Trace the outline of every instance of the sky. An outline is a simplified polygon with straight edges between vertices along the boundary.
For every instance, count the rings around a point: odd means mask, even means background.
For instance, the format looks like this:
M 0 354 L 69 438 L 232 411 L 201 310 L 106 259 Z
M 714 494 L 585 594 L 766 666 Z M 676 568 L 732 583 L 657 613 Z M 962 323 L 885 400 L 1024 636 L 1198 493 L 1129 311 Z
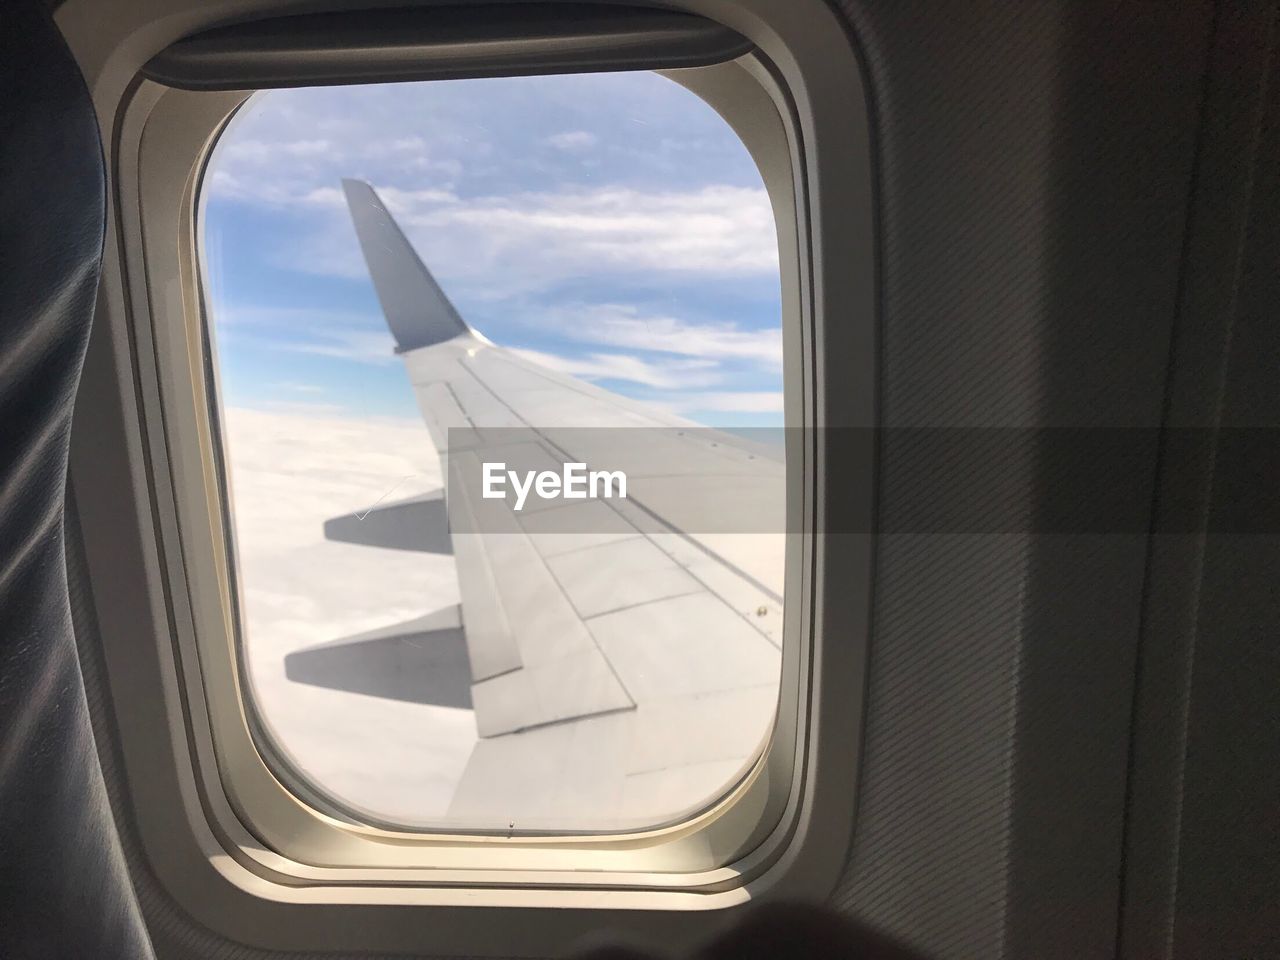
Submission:
M 745 148 L 723 120 L 691 92 L 651 72 L 279 90 L 257 95 L 237 114 L 214 151 L 202 190 L 203 251 L 224 405 L 258 410 L 362 417 L 419 416 L 366 271 L 339 185 L 344 176 L 372 183 L 467 322 L 494 342 L 540 363 L 708 425 L 730 427 L 782 425 L 781 336 L 776 233 L 764 186 Z

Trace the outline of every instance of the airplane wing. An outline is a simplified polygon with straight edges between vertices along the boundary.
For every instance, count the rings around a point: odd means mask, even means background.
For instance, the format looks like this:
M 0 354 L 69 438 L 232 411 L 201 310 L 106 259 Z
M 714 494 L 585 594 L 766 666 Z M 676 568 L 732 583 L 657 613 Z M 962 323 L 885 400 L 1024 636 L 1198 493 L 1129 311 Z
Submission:
M 446 474 L 452 530 L 441 532 L 440 496 L 381 507 L 368 526 L 340 517 L 325 527 L 331 537 L 402 548 L 453 551 L 461 596 L 460 610 L 291 655 L 286 667 L 292 679 L 372 692 L 371 675 L 384 675 L 389 697 L 472 706 L 479 738 L 450 806 L 449 820 L 492 829 L 620 829 L 653 825 L 655 810 L 673 819 L 716 796 L 748 769 L 769 733 L 778 693 L 782 616 L 784 467 L 780 453 L 731 434 L 716 432 L 538 365 L 485 339 L 465 323 L 368 183 L 342 182 L 369 274 Z M 476 496 L 479 459 L 496 453 L 511 467 L 557 469 L 567 459 L 627 473 L 627 498 L 529 503 L 524 510 Z M 461 675 L 445 649 L 460 629 L 467 655 L 469 694 L 442 688 L 441 677 Z M 475 446 L 450 442 L 450 428 L 464 428 L 480 438 Z M 751 517 L 762 534 L 737 532 L 734 518 Z M 420 685 L 405 684 L 414 664 L 429 674 Z M 431 511 L 432 522 L 409 521 L 407 509 Z M 358 650 L 369 652 L 362 674 Z

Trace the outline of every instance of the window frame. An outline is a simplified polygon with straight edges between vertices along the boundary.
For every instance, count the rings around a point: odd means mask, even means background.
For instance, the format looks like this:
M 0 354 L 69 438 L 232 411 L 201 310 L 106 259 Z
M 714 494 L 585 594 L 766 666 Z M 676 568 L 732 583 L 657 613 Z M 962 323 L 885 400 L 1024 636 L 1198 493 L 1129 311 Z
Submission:
M 710 813 L 670 830 L 620 837 L 431 837 L 434 860 L 416 859 L 424 838 L 388 835 L 319 814 L 284 790 L 283 811 L 306 819 L 263 825 L 258 795 L 222 778 L 229 726 L 216 736 L 206 682 L 229 691 L 237 683 L 226 625 L 233 621 L 221 513 L 207 508 L 217 488 L 214 425 L 201 418 L 206 351 L 198 278 L 195 199 L 204 157 L 244 93 L 188 93 L 137 80 L 106 103 L 116 121 L 111 160 L 114 214 L 95 341 L 77 414 L 72 473 L 135 821 L 156 874 L 194 917 L 229 936 L 276 948 L 424 949 L 476 954 L 537 955 L 553 949 L 584 922 L 581 910 L 637 929 L 635 911 L 658 912 L 673 930 L 691 928 L 687 916 L 743 903 L 765 890 L 823 892 L 836 880 L 851 829 L 869 600 L 871 537 L 814 535 L 801 563 L 788 559 L 783 691 L 795 699 L 792 729 L 779 728 L 796 741 L 795 762 L 761 794 L 759 772 Z M 869 126 L 849 116 L 849 90 L 863 84 L 855 53 L 828 9 L 808 0 L 782 16 L 764 0 L 733 3 L 691 0 L 680 7 L 721 20 L 757 43 L 770 59 L 756 63 L 753 82 L 780 104 L 797 198 L 796 284 L 783 305 L 806 319 L 785 324 L 788 422 L 821 429 L 834 402 L 865 426 L 874 422 L 874 266 Z M 819 532 L 831 453 L 811 428 L 800 481 Z M 858 318 L 839 340 L 864 346 L 852 364 L 862 376 L 823 377 L 828 315 Z M 282 926 L 281 917 L 313 903 L 339 907 L 369 933 L 376 914 L 384 925 L 359 944 L 331 922 Z M 538 923 L 538 936 L 503 934 L 475 906 L 509 907 L 559 906 Z M 295 847 L 300 822 L 329 835 L 355 836 L 383 859 L 343 859 L 322 848 Z M 144 567 L 112 569 L 113 539 L 132 520 Z M 387 910 L 406 903 L 448 909 L 451 925 L 406 923 Z M 116 393 L 113 403 L 81 416 L 95 390 Z M 855 269 L 823 271 L 824 256 L 855 257 Z M 774 824 L 761 816 L 781 788 L 785 803 Z M 833 573 L 848 579 L 830 604 L 823 588 Z M 647 860 L 637 852 L 656 832 L 667 837 Z M 112 518 L 112 492 L 135 510 Z M 97 448 L 106 437 L 122 441 L 110 458 Z M 703 828 L 734 827 L 733 842 Z M 869 474 L 873 463 L 841 467 Z
M 656 878 L 626 879 L 650 871 L 714 869 L 750 851 L 782 817 L 791 788 L 792 766 L 801 745 L 794 746 L 803 650 L 794 643 L 784 646 L 779 687 L 782 695 L 770 723 L 770 732 L 746 774 L 685 815 L 664 823 L 622 831 L 488 831 L 401 826 L 356 813 L 288 758 L 286 745 L 277 742 L 260 716 L 247 670 L 243 616 L 236 603 L 239 587 L 225 445 L 219 442 L 216 340 L 210 326 L 216 319 L 203 301 L 204 263 L 194 264 L 201 301 L 199 329 L 185 333 L 206 343 L 202 385 L 160 373 L 163 388 L 183 402 L 203 389 L 211 423 L 199 425 L 214 442 L 201 456 L 215 458 L 216 489 L 179 491 L 174 502 L 179 512 L 206 497 L 221 507 L 208 521 L 223 527 L 222 543 L 215 545 L 218 579 L 226 583 L 231 619 L 225 626 L 197 622 L 197 645 L 206 647 L 227 631 L 234 636 L 237 695 L 252 744 L 249 750 L 237 716 L 216 717 L 227 704 L 210 702 L 225 747 L 217 753 L 224 788 L 254 831 L 277 850 L 285 850 L 314 866 L 366 868 L 457 864 L 468 869 L 490 862 L 494 869 L 539 868 L 551 847 L 577 851 L 577 868 L 598 871 L 591 883 L 660 883 Z M 804 421 L 805 374 L 802 365 L 793 147 L 776 107 L 783 97 L 760 59 L 748 56 L 715 65 L 658 71 L 704 101 L 740 137 L 766 182 L 777 221 L 782 264 L 783 314 L 797 320 L 784 327 L 784 402 L 789 421 Z M 197 212 L 193 225 L 198 262 L 204 205 L 200 189 L 206 167 L 237 114 L 257 93 L 236 104 L 204 149 L 186 199 Z M 797 534 L 787 539 L 787 590 L 798 593 L 813 559 L 810 536 Z M 366 843 L 331 843 L 333 829 L 348 830 L 363 838 L 403 841 L 402 857 L 370 851 Z M 787 483 L 789 517 L 802 518 L 812 507 L 801 477 Z M 784 636 L 800 637 L 808 611 L 803 603 L 784 607 Z M 812 462 L 799 430 L 786 431 L 791 463 Z M 305 828 L 297 815 L 295 799 L 305 800 L 321 818 Z M 737 804 L 754 811 L 755 827 L 725 813 Z M 431 857 L 419 849 L 434 842 L 441 847 Z M 175 327 L 156 331 L 158 343 L 172 334 Z M 806 520 L 791 519 L 787 529 L 804 529 Z M 188 94 L 172 90 L 182 111 Z M 206 649 L 202 659 L 208 663 L 219 651 Z M 188 438 L 173 436 L 171 446 L 182 446 Z M 497 838 L 505 841 L 499 848 L 487 842 Z M 527 843 L 528 854 L 512 855 Z M 782 743 L 773 750 L 775 731 Z M 257 768 L 259 755 L 268 769 Z

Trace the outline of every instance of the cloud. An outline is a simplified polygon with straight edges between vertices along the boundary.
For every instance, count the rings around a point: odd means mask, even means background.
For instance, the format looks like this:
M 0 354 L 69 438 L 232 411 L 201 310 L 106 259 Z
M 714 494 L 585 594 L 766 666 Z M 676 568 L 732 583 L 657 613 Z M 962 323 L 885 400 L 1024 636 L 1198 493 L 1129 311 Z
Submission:
M 220 141 L 201 189 L 210 198 L 239 200 L 273 207 L 306 206 L 315 204 L 318 189 L 331 179 L 326 170 L 333 162 L 344 162 L 345 150 L 339 143 L 327 138 L 293 139 L 264 137 L 244 138 L 230 134 Z
M 394 342 L 380 313 L 367 313 L 242 305 L 214 305 L 213 316 L 218 339 L 235 344 L 252 344 L 276 351 L 338 358 L 366 364 L 390 364 L 395 362 Z M 278 385 L 296 391 L 309 389 L 307 385 L 295 381 Z
M 391 213 L 398 218 L 402 216 L 413 216 L 414 212 L 425 207 L 448 207 L 459 203 L 459 197 L 453 192 L 448 190 L 428 188 L 410 190 L 391 187 L 383 187 L 378 190 L 380 197 Z
M 452 233 L 452 243 L 464 246 L 482 263 L 532 258 L 544 269 L 562 265 L 576 272 L 605 267 L 630 271 L 657 270 L 751 274 L 777 270 L 777 250 L 772 211 L 765 190 L 717 185 L 690 191 L 651 192 L 614 187 L 546 193 L 529 193 L 405 209 L 406 227 L 416 236 L 429 229 L 439 236 Z
M 673 317 L 643 315 L 634 307 L 614 303 L 563 312 L 560 319 L 564 329 L 576 339 L 626 348 L 708 358 L 748 360 L 776 368 L 782 363 L 782 334 L 780 326 L 746 331 L 731 323 L 692 324 Z
M 251 171 L 236 171 L 220 169 L 211 171 L 204 181 L 203 191 L 207 197 L 250 201 L 254 203 L 275 207 L 307 203 L 310 190 L 301 193 L 295 184 L 288 181 L 255 177 Z
M 779 391 L 726 391 L 722 392 L 694 393 L 673 395 L 668 402 L 677 410 L 688 411 L 704 411 L 742 413 L 783 413 L 783 393 Z
M 267 412 L 298 415 L 312 417 L 335 416 L 350 415 L 352 411 L 340 404 L 313 402 L 289 401 L 265 401 L 257 408 L 262 412 Z
M 579 151 L 588 149 L 598 144 L 598 136 L 589 132 L 580 130 L 558 133 L 545 138 L 544 142 L 553 148 L 566 151 Z
M 439 460 L 420 421 L 331 415 L 317 408 L 267 411 L 228 407 L 224 415 L 236 537 L 246 664 L 251 694 L 271 733 L 293 761 L 341 799 L 389 819 L 413 823 L 446 814 L 477 737 L 471 711 L 384 699 L 293 682 L 285 675 L 284 658 L 291 653 L 418 616 L 459 603 L 453 557 L 348 544 L 325 539 L 324 521 L 365 506 L 407 475 L 415 478 L 399 487 L 396 497 L 425 492 L 440 484 Z
M 251 331 L 287 331 L 291 334 L 299 331 L 307 333 L 345 330 L 360 326 L 379 328 L 383 324 L 380 312 L 369 314 L 353 311 L 315 309 L 306 307 L 287 307 L 218 302 L 213 308 L 213 316 L 219 330 L 229 327 Z
M 384 153 L 408 151 L 418 153 L 427 151 L 427 143 L 421 136 L 409 136 L 396 138 L 369 145 L 367 152 L 374 153 Z
M 548 289 L 560 283 L 623 275 L 653 280 L 661 273 L 712 278 L 766 276 L 777 273 L 777 245 L 771 208 L 765 190 L 715 185 L 694 190 L 650 192 L 616 187 L 466 198 L 440 189 L 407 190 L 376 188 L 428 267 L 449 291 L 489 301 Z M 298 243 L 280 250 L 281 266 L 307 273 L 361 279 L 367 275 L 340 189 L 333 185 L 287 196 L 264 187 L 263 199 L 270 203 L 288 203 L 328 216 Z
M 621 380 L 661 389 L 674 389 L 708 385 L 719 382 L 721 377 L 714 371 L 716 363 L 708 361 L 681 361 L 657 363 L 633 356 L 595 353 L 583 358 L 570 358 L 541 351 L 515 348 L 512 352 L 529 361 L 557 372 L 590 380 Z
M 203 189 L 211 199 L 266 206 L 288 214 L 265 230 L 297 236 L 267 254 L 273 265 L 308 274 L 360 279 L 366 275 L 337 181 L 349 175 L 373 182 L 436 276 L 463 296 L 495 300 L 607 275 L 766 276 L 777 271 L 776 241 L 771 206 L 744 148 L 719 117 L 694 96 L 661 78 L 638 74 L 600 78 L 548 78 L 447 85 L 397 85 L 270 92 L 253 98 L 216 149 Z M 659 140 L 629 120 L 645 116 L 664 131 Z M 584 174 L 583 150 L 603 165 Z
M 446 282 L 472 283 L 492 294 L 543 288 L 565 280 L 615 273 L 664 272 L 721 276 L 765 276 L 778 270 L 776 236 L 772 210 L 765 190 L 718 185 L 685 191 L 650 191 L 613 187 L 463 198 L 448 189 L 431 188 L 411 190 L 375 185 L 383 200 L 432 270 Z M 365 276 L 365 266 L 349 223 L 344 194 L 338 185 L 308 186 L 301 180 L 260 178 L 219 170 L 210 175 L 209 186 L 219 197 L 289 208 L 323 217 L 300 243 L 281 250 L 282 265 L 308 273 L 356 278 Z
M 396 360 L 393 341 L 389 333 L 378 333 L 355 330 L 351 331 L 333 331 L 322 335 L 315 340 L 298 342 L 282 341 L 277 344 L 280 349 L 295 352 L 350 360 L 362 363 L 389 364 Z
M 326 176 L 318 178 L 295 166 L 273 172 L 244 168 L 245 164 L 232 163 L 218 164 L 207 176 L 204 189 L 211 197 L 259 204 L 276 208 L 290 208 L 299 212 L 329 212 L 347 216 L 345 195 L 338 184 L 339 178 Z M 447 204 L 458 200 L 452 192 L 443 188 L 408 190 L 384 187 L 380 192 L 384 201 L 394 214 L 426 204 Z M 424 157 L 414 157 L 407 165 L 416 169 L 431 164 Z
M 267 141 L 255 139 L 243 139 L 233 138 L 227 142 L 220 152 L 220 159 L 228 163 L 240 163 L 259 164 L 285 158 L 292 159 L 310 157 L 323 157 L 332 156 L 335 150 L 334 144 L 328 139 L 311 139 L 288 141 Z

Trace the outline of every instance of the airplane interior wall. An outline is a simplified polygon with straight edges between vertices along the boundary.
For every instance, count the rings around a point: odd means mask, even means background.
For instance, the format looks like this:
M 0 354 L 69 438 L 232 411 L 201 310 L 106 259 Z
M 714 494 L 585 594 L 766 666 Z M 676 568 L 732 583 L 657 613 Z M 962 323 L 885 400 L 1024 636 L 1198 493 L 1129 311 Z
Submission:
M 865 51 L 876 100 L 882 239 L 882 423 L 890 427 L 1154 426 L 1159 423 L 1212 17 L 1210 4 L 990 3 L 945 12 L 932 3 L 844 4 Z M 883 535 L 879 545 L 863 780 L 852 857 L 835 901 L 944 957 L 1104 957 L 1114 955 L 1120 900 L 1129 719 L 1145 569 L 1145 546 L 1141 535 Z M 942 494 L 961 508 L 973 491 L 1017 471 L 1016 494 L 1032 517 L 1056 481 L 1030 450 L 1021 462 L 973 460 Z M 921 506 L 914 494 L 936 464 L 895 447 L 890 433 L 880 464 L 882 527 Z M 1157 467 L 1153 449 L 1144 471 L 1116 481 L 1151 486 Z
M 1096 956 L 1218 958 L 1278 955 L 1276 786 L 1275 530 L 1263 535 L 1120 537 L 883 537 L 880 544 L 864 779 L 850 867 L 834 901 L 944 956 Z M 1274 425 L 1276 357 L 1276 10 L 1273 4 L 973 4 L 944 16 L 935 4 L 845 4 L 873 76 L 880 161 L 883 301 L 882 424 L 1189 427 Z M 1214 466 L 1211 442 L 1203 464 L 1153 450 L 1148 475 L 1125 478 L 1151 489 L 1151 523 L 1172 497 L 1206 508 L 1256 463 Z M 911 492 L 930 465 L 884 450 L 880 510 L 911 510 Z M 1029 506 L 1055 482 L 1033 459 L 1024 468 Z M 967 463 L 964 480 L 980 488 L 1013 464 Z M 1230 348 L 1225 390 L 1214 376 Z

